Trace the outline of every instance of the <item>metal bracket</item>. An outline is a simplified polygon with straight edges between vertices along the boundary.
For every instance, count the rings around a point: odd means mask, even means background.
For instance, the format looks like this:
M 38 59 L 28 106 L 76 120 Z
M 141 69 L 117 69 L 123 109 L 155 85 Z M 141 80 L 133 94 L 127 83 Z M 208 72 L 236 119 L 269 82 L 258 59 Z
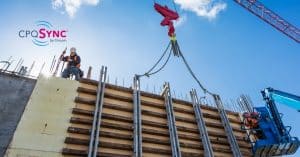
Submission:
M 142 133 L 141 118 L 142 120 L 141 114 L 141 110 L 140 93 L 140 79 L 138 75 L 135 75 L 133 85 L 133 106 L 134 112 L 133 110 L 134 116 L 133 114 L 134 120 L 134 134 L 133 138 L 134 146 L 134 157 L 142 157 Z
M 217 107 L 218 111 L 220 115 L 221 121 L 224 127 L 225 131 L 226 134 L 229 141 L 230 146 L 234 157 L 242 157 L 242 153 L 241 152 L 238 144 L 234 134 L 233 133 L 232 126 L 231 128 L 230 122 L 228 118 L 225 110 L 221 100 L 220 96 L 216 94 L 214 94 L 212 95 Z
M 97 155 L 98 150 L 99 138 L 101 122 L 101 118 L 103 105 L 104 97 L 105 87 L 107 72 L 107 67 L 102 66 L 100 73 L 100 77 L 98 85 L 96 102 L 95 105 L 94 115 L 93 122 L 90 139 L 88 154 L 88 157 L 96 157 Z
M 170 86 L 169 83 L 165 83 L 164 86 L 164 90 L 163 94 L 165 98 L 165 103 L 167 115 L 168 123 L 169 132 L 170 136 L 170 140 L 172 152 L 172 157 L 181 157 L 180 145 L 177 132 L 176 123 L 173 108 Z
M 171 40 L 171 46 L 174 56 L 179 57 L 181 56 L 181 53 L 179 45 L 176 39 L 175 40 Z
M 199 132 L 201 140 L 202 140 L 202 144 L 204 149 L 204 157 L 214 157 L 214 155 L 212 145 L 210 141 L 208 133 L 206 127 L 205 123 L 201 109 L 198 97 L 195 89 L 192 89 L 190 92 L 191 97 L 196 119 Z

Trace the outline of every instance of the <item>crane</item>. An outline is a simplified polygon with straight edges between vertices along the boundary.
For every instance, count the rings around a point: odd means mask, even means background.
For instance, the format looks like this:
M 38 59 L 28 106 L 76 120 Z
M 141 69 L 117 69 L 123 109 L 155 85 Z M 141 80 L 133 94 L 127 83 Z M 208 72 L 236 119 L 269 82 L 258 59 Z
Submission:
M 291 126 L 285 126 L 281 120 L 282 114 L 277 110 L 276 104 L 281 104 L 286 105 L 295 109 L 299 111 L 300 107 L 300 97 L 292 94 L 271 88 L 265 88 L 261 93 L 266 103 L 266 107 L 254 107 L 251 113 L 247 112 L 243 113 L 243 121 L 245 125 L 244 129 L 248 130 L 248 137 L 251 141 L 252 145 L 253 155 L 256 157 L 266 157 L 273 156 L 290 155 L 296 152 L 300 145 L 299 138 L 290 136 Z
M 300 43 L 300 29 L 299 29 L 295 26 L 291 24 L 285 20 L 277 14 L 273 12 L 273 11 L 269 9 L 260 2 L 257 0 L 234 0 L 234 1 L 247 10 L 261 19 L 289 37 L 294 40 L 298 43 Z

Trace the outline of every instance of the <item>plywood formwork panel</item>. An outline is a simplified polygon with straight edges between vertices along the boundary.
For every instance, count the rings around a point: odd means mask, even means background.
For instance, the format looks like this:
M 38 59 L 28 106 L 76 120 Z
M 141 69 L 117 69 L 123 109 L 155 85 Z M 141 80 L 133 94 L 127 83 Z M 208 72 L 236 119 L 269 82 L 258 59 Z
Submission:
M 108 85 L 105 91 L 102 111 L 100 132 L 99 145 L 98 152 L 104 156 L 131 156 L 132 152 L 132 103 L 130 103 L 132 94 L 115 89 Z M 75 126 L 68 132 L 76 132 L 74 133 L 69 133 L 67 137 L 66 143 L 75 143 L 78 147 L 82 146 L 81 151 L 76 151 L 78 148 L 73 145 L 69 145 L 64 148 L 66 154 L 80 155 L 87 154 L 89 139 L 90 132 L 90 128 L 91 128 L 96 100 L 97 88 L 97 84 L 94 82 L 82 82 L 80 87 L 78 89 L 78 98 L 76 99 L 77 103 L 72 116 L 73 123 L 71 127 Z M 78 136 L 81 134 L 86 134 L 83 136 Z M 84 138 L 77 138 L 79 137 L 86 137 Z
M 181 117 L 182 117 L 190 119 L 195 120 L 195 119 L 194 115 L 192 114 L 185 113 L 178 111 L 174 110 L 176 111 L 174 112 L 176 116 Z M 192 113 L 193 113 L 193 112 L 192 111 Z M 197 121 L 195 121 L 195 122 L 196 122 Z
M 209 134 L 211 134 L 210 139 L 213 145 L 213 148 L 215 152 L 221 152 L 226 153 L 230 156 L 232 156 L 229 144 L 227 140 L 224 128 L 220 120 L 217 109 L 214 109 L 210 107 L 205 106 L 201 106 L 204 117 L 204 121 L 206 122 L 206 126 Z M 186 128 L 187 126 L 189 132 L 193 132 L 194 134 L 198 131 L 197 129 L 196 122 L 194 118 L 192 120 L 191 116 L 195 117 L 192 106 L 187 103 L 182 104 L 180 103 L 174 103 L 175 112 L 175 116 L 177 115 L 176 119 L 177 129 L 180 130 L 184 128 L 180 128 L 181 126 L 185 124 Z M 235 136 L 239 137 L 241 136 L 245 136 L 245 134 L 240 128 L 241 123 L 237 116 L 237 114 L 231 112 L 227 112 L 230 121 L 234 131 Z M 223 135 L 225 135 L 223 142 L 219 141 L 219 137 L 214 137 L 218 135 L 218 134 Z M 180 142 L 187 142 L 187 140 L 183 140 L 183 139 L 179 137 Z M 237 138 L 240 140 L 239 143 L 244 143 L 246 141 L 241 140 L 241 138 Z M 248 149 L 249 151 L 249 147 L 247 147 L 243 144 L 245 149 L 245 146 L 247 151 Z M 250 151 L 246 152 L 251 155 Z M 195 124 L 193 125 L 186 125 L 188 124 Z M 180 134 L 183 131 L 179 131 Z M 186 118 L 186 117 L 190 117 L 191 118 Z M 183 117 L 185 118 L 180 118 Z
M 128 119 L 128 120 L 132 120 L 132 113 L 120 110 L 115 109 L 111 109 L 107 108 L 104 107 L 102 112 L 105 113 L 115 115 L 121 116 Z
M 92 121 L 93 119 L 93 117 L 85 115 L 75 115 L 73 117 L 75 118 L 79 118 Z
M 143 147 L 154 148 L 165 150 L 171 151 L 171 150 L 170 146 L 166 145 L 159 144 L 153 143 L 143 142 Z
M 78 128 L 88 129 L 91 129 L 91 126 L 90 125 L 76 124 L 71 124 L 68 126 Z
M 91 90 L 95 90 L 96 92 L 97 88 L 97 84 L 92 84 L 82 83 L 81 82 L 80 87 L 86 88 Z
M 88 105 L 81 103 L 76 103 L 75 106 L 75 108 L 83 110 L 91 111 L 91 112 L 96 108 L 94 106 Z
M 96 100 L 96 96 L 94 95 L 83 93 L 78 93 L 78 97 L 84 98 L 87 99 L 94 100 L 95 101 Z
M 114 133 L 122 134 L 126 136 L 130 136 L 129 137 L 132 135 L 132 131 L 122 130 L 117 129 L 113 129 L 105 127 L 101 127 L 101 131 L 104 131 Z
M 101 147 L 98 149 L 98 152 L 100 152 L 100 154 L 103 153 L 112 154 L 112 153 L 116 155 L 117 156 L 130 156 L 128 157 L 132 156 L 132 151 L 128 151 L 119 149 L 112 149 Z
M 88 146 L 84 145 L 70 144 L 66 144 L 65 147 L 70 147 L 70 148 L 82 151 L 86 151 L 88 148 Z
M 161 136 L 163 135 L 159 136 L 161 135 L 155 135 L 151 134 L 143 133 L 143 138 L 148 138 L 160 140 L 169 141 L 169 137 L 167 136 Z
M 105 98 L 104 101 L 105 102 L 109 105 L 117 105 L 128 108 L 129 109 L 132 111 L 133 111 L 132 107 L 132 103 L 124 101 L 122 101 L 114 99 L 109 98 Z
M 106 91 L 104 91 L 108 94 L 114 94 L 120 96 L 126 97 L 127 98 L 132 99 L 132 92 L 124 91 L 122 91 L 114 89 L 106 88 Z
M 203 151 L 204 150 L 200 149 L 200 145 L 198 149 L 195 149 L 183 147 L 181 149 L 182 152 L 190 153 L 194 153 L 199 154 L 199 157 L 201 153 L 202 155 Z
M 141 106 L 143 112 L 143 109 L 145 111 L 149 111 L 158 113 L 166 115 L 165 113 L 165 109 L 163 108 L 158 108 L 151 106 L 147 106 L 142 104 L 142 108 Z
M 165 128 L 153 126 L 147 125 L 143 125 L 142 129 L 143 127 L 143 133 L 145 129 L 146 130 L 151 130 L 153 134 L 158 133 L 162 133 L 160 132 L 164 133 L 169 131 L 168 130 L 165 126 Z
M 68 133 L 68 136 L 71 137 L 75 137 L 79 139 L 89 140 L 90 139 L 90 135 L 84 134 Z
M 151 153 L 143 153 L 143 157 L 153 157 L 153 154 Z M 168 155 L 160 154 L 160 157 L 170 157 L 170 155 Z
M 146 96 L 141 96 L 141 101 L 144 102 L 150 102 L 154 104 L 158 104 L 156 105 L 159 106 L 164 107 L 164 101 L 163 97 L 159 97 L 153 98 Z

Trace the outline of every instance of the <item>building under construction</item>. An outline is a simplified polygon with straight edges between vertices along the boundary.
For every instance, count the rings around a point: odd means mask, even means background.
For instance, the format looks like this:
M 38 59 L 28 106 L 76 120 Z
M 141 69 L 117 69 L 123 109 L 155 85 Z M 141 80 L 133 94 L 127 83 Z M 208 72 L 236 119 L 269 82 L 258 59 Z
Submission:
M 135 75 L 131 88 L 112 84 L 107 81 L 107 68 L 102 66 L 99 80 L 91 80 L 91 69 L 86 77 L 82 78 L 78 81 L 57 77 L 59 64 L 62 59 L 58 59 L 57 67 L 52 76 L 46 76 L 41 74 L 37 77 L 30 76 L 34 64 L 28 69 L 22 65 L 23 60 L 19 60 L 16 67 L 13 71 L 7 70 L 12 63 L 11 58 L 6 61 L 0 61 L 4 65 L 0 70 L 0 157 L 69 157 L 73 156 L 106 157 L 202 157 L 268 157 L 294 154 L 300 146 L 298 138 L 290 135 L 291 127 L 284 125 L 281 119 L 281 115 L 275 105 L 279 102 L 300 110 L 300 97 L 284 92 L 270 88 L 265 89 L 261 92 L 267 107 L 254 107 L 247 96 L 241 96 L 238 102 L 240 110 L 232 110 L 225 108 L 219 95 L 210 92 L 203 86 L 193 72 L 181 51 L 176 39 L 173 21 L 179 18 L 178 13 L 165 6 L 160 5 L 154 1 L 154 9 L 163 16 L 162 26 L 168 26 L 169 30 L 170 43 L 160 59 L 149 71 L 142 75 Z M 163 69 L 172 54 L 182 59 L 190 74 L 204 92 L 209 94 L 214 99 L 213 106 L 201 100 L 195 89 L 190 89 L 190 101 L 172 97 L 172 85 L 165 81 L 159 94 L 140 90 L 140 77 L 153 75 Z M 233 0 L 243 7 L 294 40 L 299 43 L 300 39 L 300 33 L 299 29 L 290 24 L 256 0 Z M 165 55 L 169 57 L 158 70 L 154 70 Z M 53 72 L 56 61 L 54 57 L 49 71 Z M 40 71 L 44 68 L 44 63 Z

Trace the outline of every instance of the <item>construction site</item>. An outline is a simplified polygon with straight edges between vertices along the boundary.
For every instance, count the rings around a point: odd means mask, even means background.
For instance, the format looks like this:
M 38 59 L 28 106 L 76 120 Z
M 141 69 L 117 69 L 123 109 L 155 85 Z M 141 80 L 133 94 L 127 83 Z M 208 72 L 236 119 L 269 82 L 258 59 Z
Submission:
M 282 114 L 277 105 L 285 105 L 300 113 L 300 96 L 269 87 L 263 87 L 261 94 L 265 106 L 259 106 L 253 103 L 250 96 L 243 94 L 229 104 L 225 104 L 220 95 L 206 87 L 193 70 L 197 67 L 192 67 L 186 58 L 177 39 L 173 22 L 180 17 L 173 1 L 174 8 L 161 5 L 154 0 L 154 8 L 163 18 L 160 24 L 168 28 L 169 43 L 158 60 L 141 74 L 135 74 L 130 82 L 130 86 L 113 83 L 109 80 L 110 67 L 103 66 L 99 69 L 89 66 L 88 70 L 84 71 L 80 67 L 81 61 L 75 47 L 70 48 L 70 55 L 67 54 L 67 46 L 58 57 L 54 56 L 51 61 L 44 62 L 41 66 L 35 67 L 35 61 L 29 66 L 24 64 L 24 59 L 20 59 L 16 62 L 12 56 L 5 60 L 0 60 L 0 157 L 74 157 L 78 156 L 97 157 L 251 157 L 263 157 L 288 156 L 296 153 L 300 145 L 299 136 L 292 133 L 293 126 L 288 126 L 282 119 Z M 169 81 L 161 82 L 159 91 L 151 92 L 147 90 L 142 90 L 143 78 L 149 78 L 161 72 L 169 62 L 171 56 L 183 62 L 188 75 L 197 86 L 190 89 L 185 98 L 176 96 L 173 90 L 173 86 Z M 300 30 L 266 7 L 261 2 L 254 0 L 233 0 L 238 4 L 270 25 L 298 44 L 300 43 Z M 95 71 L 100 71 L 99 75 L 95 77 Z M 41 44 L 41 41 L 33 41 Z M 32 73 L 38 71 L 37 75 Z

